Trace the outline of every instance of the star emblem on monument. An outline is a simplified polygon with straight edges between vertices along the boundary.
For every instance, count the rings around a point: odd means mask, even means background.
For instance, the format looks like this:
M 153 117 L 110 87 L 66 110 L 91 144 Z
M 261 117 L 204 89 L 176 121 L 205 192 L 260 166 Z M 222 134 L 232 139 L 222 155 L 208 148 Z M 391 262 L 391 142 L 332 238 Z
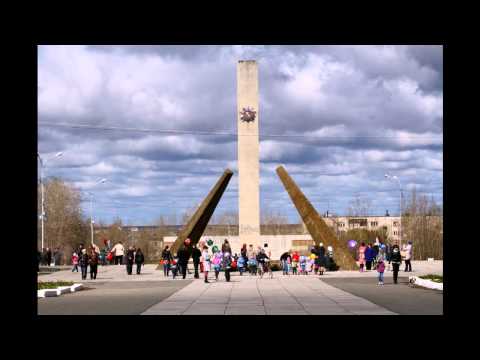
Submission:
M 241 121 L 246 122 L 252 122 L 254 121 L 256 116 L 256 112 L 253 108 L 247 107 L 248 108 L 243 108 L 241 112 L 240 113 L 241 117 Z

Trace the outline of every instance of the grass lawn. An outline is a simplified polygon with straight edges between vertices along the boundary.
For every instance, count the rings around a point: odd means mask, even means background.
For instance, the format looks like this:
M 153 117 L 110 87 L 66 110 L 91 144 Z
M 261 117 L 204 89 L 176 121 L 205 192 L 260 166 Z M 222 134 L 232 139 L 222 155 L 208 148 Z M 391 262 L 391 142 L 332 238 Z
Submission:
M 63 281 L 51 282 L 41 282 L 39 281 L 37 286 L 38 290 L 47 289 L 54 289 L 61 286 L 70 286 L 74 284 L 74 282 L 66 281 L 68 282 Z
M 428 274 L 428 275 L 420 276 L 418 277 L 422 279 L 426 279 L 439 283 L 443 283 L 443 276 L 441 275 Z

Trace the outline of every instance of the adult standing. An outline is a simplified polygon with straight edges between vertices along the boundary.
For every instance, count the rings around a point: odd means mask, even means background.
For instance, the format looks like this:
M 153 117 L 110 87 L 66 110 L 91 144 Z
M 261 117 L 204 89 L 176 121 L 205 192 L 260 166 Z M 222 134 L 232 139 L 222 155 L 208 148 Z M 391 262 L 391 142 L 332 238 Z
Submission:
M 405 272 L 410 272 L 412 271 L 411 264 L 412 254 L 413 250 L 412 241 L 408 241 L 407 245 L 405 247 Z
M 136 272 L 137 276 L 138 275 L 141 273 L 141 268 L 144 263 L 144 255 L 139 247 L 135 253 Z
M 201 251 L 198 249 L 196 245 L 194 245 L 192 251 L 192 256 L 194 268 L 194 278 L 198 279 L 199 278 L 199 274 L 198 270 L 200 261 L 200 259 L 202 255 Z
M 318 256 L 319 274 L 322 275 L 323 275 L 324 272 L 326 267 L 326 251 L 324 246 L 321 242 L 319 248 L 318 252 Z
M 82 280 L 85 280 L 87 276 L 87 270 L 89 263 L 89 254 L 88 256 L 87 251 L 84 247 L 80 256 L 79 262 L 81 269 L 82 276 Z
M 365 251 L 366 268 L 367 272 L 369 270 L 371 270 L 372 263 L 375 257 L 375 252 L 373 248 L 371 243 L 369 243 L 368 246 Z
M 358 261 L 360 269 L 359 271 L 362 272 L 364 271 L 366 247 L 364 242 L 362 242 L 358 250 Z
M 281 255 L 280 260 L 282 265 L 283 275 L 288 275 L 289 273 L 288 271 L 289 263 L 288 259 L 290 258 L 291 260 L 290 254 L 287 252 L 285 252 Z
M 40 251 L 38 249 L 37 251 L 37 272 L 41 271 L 40 270 L 40 266 L 42 255 Z
M 125 259 L 126 261 L 126 265 L 127 273 L 128 275 L 132 275 L 132 272 L 134 260 L 135 259 L 133 247 L 130 246 L 126 253 Z
M 168 277 L 170 269 L 170 264 L 173 259 L 168 245 L 167 245 L 162 252 L 162 258 L 163 264 L 164 276 Z
M 398 274 L 401 263 L 401 256 L 399 246 L 395 244 L 392 249 L 391 262 L 392 262 L 393 274 L 393 279 L 395 284 L 399 283 L 398 282 Z
M 388 242 L 385 246 L 385 259 L 388 263 L 388 266 L 387 271 L 391 271 L 391 263 L 392 247 Z
M 241 252 L 241 257 L 243 257 L 245 265 L 247 263 L 248 259 L 247 249 L 247 245 L 244 243 L 242 246 L 241 250 L 240 254 Z
M 115 258 L 115 265 L 123 265 L 123 259 L 125 250 L 123 245 L 121 241 L 119 241 L 112 249 L 113 254 L 114 252 Z
M 184 279 L 186 278 L 188 262 L 192 251 L 191 246 L 190 247 L 191 240 L 187 238 L 184 242 L 183 246 L 180 249 L 177 253 L 177 255 L 179 259 L 179 264 L 181 268 L 183 280 Z
M 51 266 L 52 258 L 52 252 L 49 247 L 48 249 L 47 247 L 46 256 L 47 266 Z
M 228 252 L 230 255 L 231 257 L 231 253 L 232 253 L 230 245 L 227 239 L 225 239 L 221 249 L 222 253 L 224 253 Z
M 91 250 L 89 259 L 90 271 L 90 278 L 91 280 L 95 280 L 97 275 L 99 259 L 99 256 L 94 247 L 92 247 Z

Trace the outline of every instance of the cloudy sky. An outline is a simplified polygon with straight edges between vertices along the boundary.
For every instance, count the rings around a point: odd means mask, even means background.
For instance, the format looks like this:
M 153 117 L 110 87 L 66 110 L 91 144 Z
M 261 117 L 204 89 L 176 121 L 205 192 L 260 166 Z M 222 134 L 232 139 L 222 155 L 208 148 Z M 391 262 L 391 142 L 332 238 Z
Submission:
M 38 151 L 46 159 L 46 175 L 61 177 L 77 188 L 94 194 L 94 219 L 108 222 L 118 215 L 128 224 L 150 224 L 163 215 L 173 220 L 200 203 L 226 167 L 237 172 L 236 113 L 236 62 L 243 59 L 256 59 L 259 64 L 260 110 L 261 212 L 278 212 L 288 216 L 292 223 L 299 218 L 274 170 L 282 163 L 319 212 L 345 214 L 352 199 L 356 197 L 370 201 L 372 214 L 383 215 L 388 208 L 392 215 L 399 212 L 398 185 L 383 176 L 387 172 L 398 176 L 406 193 L 416 186 L 417 191 L 433 196 L 439 204 L 443 203 L 443 58 L 441 46 L 300 46 L 38 46 Z M 234 175 L 215 213 L 236 210 L 238 206 L 237 177 Z M 109 180 L 103 184 L 94 184 L 101 177 Z M 89 215 L 89 202 L 84 202 L 85 212 Z M 58 151 L 65 153 L 61 158 L 53 158 Z

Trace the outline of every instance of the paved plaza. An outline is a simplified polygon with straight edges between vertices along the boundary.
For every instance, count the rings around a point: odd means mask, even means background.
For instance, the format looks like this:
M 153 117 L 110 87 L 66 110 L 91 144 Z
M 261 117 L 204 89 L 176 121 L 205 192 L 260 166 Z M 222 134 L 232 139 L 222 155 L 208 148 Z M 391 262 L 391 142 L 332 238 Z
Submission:
M 285 276 L 280 272 L 275 272 L 273 279 L 233 273 L 231 282 L 226 282 L 222 272 L 219 281 L 215 282 L 214 275 L 210 273 L 210 284 L 205 284 L 202 279 L 193 280 L 193 272 L 184 280 L 178 277 L 174 280 L 170 277 L 165 278 L 162 271 L 153 264 L 146 265 L 141 275 L 126 275 L 125 266 L 111 266 L 99 267 L 98 279 L 82 281 L 80 274 L 65 270 L 39 276 L 39 281 L 71 281 L 83 283 L 88 289 L 77 293 L 64 295 L 57 298 L 38 299 L 38 311 L 39 315 L 70 314 L 84 315 L 93 314 L 137 315 L 198 315 L 203 314 L 250 315 L 364 315 L 425 314 L 443 314 L 443 293 L 435 290 L 415 289 L 408 286 L 408 274 L 418 275 L 426 273 L 443 274 L 443 262 L 413 262 L 414 273 L 400 272 L 399 285 L 393 285 L 391 272 L 385 272 L 385 286 L 377 286 L 376 271 L 362 273 L 349 271 L 328 272 L 322 277 L 311 275 Z

